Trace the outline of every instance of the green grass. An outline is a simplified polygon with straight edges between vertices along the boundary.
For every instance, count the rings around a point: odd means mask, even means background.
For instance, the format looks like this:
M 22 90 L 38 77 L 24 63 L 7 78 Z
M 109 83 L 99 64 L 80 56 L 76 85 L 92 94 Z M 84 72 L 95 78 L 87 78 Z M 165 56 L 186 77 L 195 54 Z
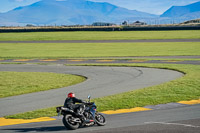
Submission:
M 138 66 L 149 67 L 160 68 L 177 70 L 185 73 L 186 75 L 183 77 L 173 81 L 159 85 L 141 89 L 133 91 L 106 97 L 95 99 L 96 102 L 99 107 L 100 111 L 109 110 L 113 110 L 127 108 L 139 107 L 143 107 L 147 105 L 152 105 L 163 104 L 173 102 L 177 102 L 182 100 L 186 100 L 199 99 L 200 97 L 200 66 L 196 65 L 187 65 L 155 64 L 139 64 L 137 65 L 127 65 L 130 66 Z
M 178 42 L 174 43 L 166 42 L 164 43 L 100 43 L 102 44 L 96 43 L 76 43 L 72 44 L 68 43 L 64 44 L 65 43 L 57 43 L 59 44 L 53 43 L 48 44 L 40 43 L 36 44 L 32 43 L 28 44 L 20 43 L 0 43 L 0 58 L 15 58 L 13 59 L 20 58 L 55 58 L 86 57 L 110 57 L 117 56 L 115 57 L 126 56 L 161 56 L 184 55 L 200 55 L 200 42 Z
M 198 30 L 180 30 L 176 31 L 116 31 L 112 32 L 98 31 L 87 31 L 67 32 L 35 32 L 15 33 L 0 33 L 0 41 L 24 41 L 53 40 L 128 40 L 147 39 L 189 39 L 200 38 L 200 31 Z
M 10 119 L 31 119 L 43 117 L 50 117 L 55 116 L 57 115 L 56 111 L 56 107 L 50 107 L 52 108 L 41 109 L 36 111 L 32 111 L 24 113 L 17 114 L 13 115 L 5 116 L 5 118 Z
M 148 105 L 154 105 L 168 103 L 173 102 L 177 102 L 182 100 L 186 100 L 199 99 L 200 97 L 200 66 L 196 65 L 188 65 L 162 64 L 110 64 L 110 66 L 137 66 L 159 68 L 176 70 L 185 73 L 185 76 L 181 78 L 159 85 L 154 86 L 141 89 L 123 93 L 115 95 L 105 97 L 94 99 L 92 100 L 96 102 L 99 111 L 113 110 L 120 109 L 138 107 L 142 107 Z M 53 108 L 44 109 L 15 115 L 8 116 L 5 118 L 19 118 L 28 119 L 41 117 L 48 116 L 56 116 L 55 107 L 51 107 Z
M 7 58 L 15 59 L 20 58 L 61 58 L 95 57 L 130 56 L 161 56 L 184 55 L 200 55 L 200 42 L 187 42 L 183 43 L 179 42 L 180 43 L 97 43 L 72 44 L 66 43 L 55 43 L 45 44 L 41 43 L 37 44 L 11 43 L 0 43 L 0 59 Z M 186 73 L 184 77 L 170 82 L 159 85 L 128 92 L 111 96 L 95 99 L 93 99 L 97 104 L 99 111 L 112 110 L 124 108 L 129 108 L 148 105 L 152 105 L 179 101 L 184 100 L 198 99 L 200 96 L 200 67 L 197 65 L 186 65 L 164 64 L 118 64 L 118 66 L 138 66 L 162 68 L 177 70 Z M 14 33 L 0 33 L 0 41 L 19 41 L 64 40 L 125 40 L 148 39 L 200 39 L 200 30 L 188 31 L 144 31 L 100 32 L 44 32 Z M 20 118 L 27 119 L 48 116 L 56 116 L 55 107 L 44 109 L 5 117 L 8 118 Z M 30 82 L 26 76 L 20 80 L 14 76 L 14 79 L 12 72 L 10 72 L 12 77 L 8 77 L 10 84 L 3 86 L 10 90 L 13 80 L 18 80 L 17 84 L 21 85 L 22 80 L 25 84 L 21 86 L 25 86 L 30 87 L 35 85 L 28 85 Z M 0 75 L 0 85 L 4 84 L 4 79 L 5 75 Z M 41 76 L 42 80 L 47 77 L 52 77 L 50 76 Z M 28 77 L 34 73 L 27 73 Z M 60 88 L 58 86 L 49 88 Z M 19 85 L 14 85 L 17 89 Z M 39 74 L 38 72 L 32 79 Z M 60 80 L 57 78 L 53 80 Z M 19 95 L 18 93 L 13 95 Z M 58 83 L 53 83 L 53 85 Z
M 0 72 L 0 98 L 11 96 L 19 95 L 29 93 L 41 91 L 58 88 L 65 87 L 82 82 L 86 79 L 84 78 L 79 76 L 63 74 L 50 73 L 34 72 Z

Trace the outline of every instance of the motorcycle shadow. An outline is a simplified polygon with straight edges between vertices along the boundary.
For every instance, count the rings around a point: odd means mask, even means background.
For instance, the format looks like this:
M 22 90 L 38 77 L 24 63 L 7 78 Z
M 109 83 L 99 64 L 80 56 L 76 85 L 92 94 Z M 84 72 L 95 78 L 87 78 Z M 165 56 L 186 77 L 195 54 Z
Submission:
M 74 130 L 70 130 L 63 126 L 52 126 L 54 127 L 50 126 L 52 127 L 42 127 L 28 128 L 18 128 L 6 129 L 2 129 L 6 131 L 11 130 L 17 132 L 51 132 L 62 131 L 69 132 L 67 131 L 72 131 Z M 94 126 L 84 127 L 78 128 L 81 129 L 85 129 L 95 127 L 99 127 L 95 125 Z
M 44 127 L 30 128 L 20 128 L 6 129 L 3 130 L 11 130 L 17 132 L 49 132 L 64 131 L 71 131 L 67 129 L 63 126 L 52 126 L 54 127 L 50 126 L 52 127 Z

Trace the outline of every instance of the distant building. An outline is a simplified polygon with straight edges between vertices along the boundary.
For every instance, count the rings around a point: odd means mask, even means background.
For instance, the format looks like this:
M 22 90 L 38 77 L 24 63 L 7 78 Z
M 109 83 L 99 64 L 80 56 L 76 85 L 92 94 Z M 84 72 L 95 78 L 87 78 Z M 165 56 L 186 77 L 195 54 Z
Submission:
M 117 24 L 112 23 L 99 22 L 98 22 L 96 22 L 91 25 L 93 26 L 113 26 Z
M 31 24 L 27 24 L 26 27 L 35 27 L 35 25 Z
M 147 23 L 138 21 L 135 22 L 129 25 L 147 25 Z
M 127 26 L 129 24 L 127 23 L 129 22 L 126 21 L 122 22 L 122 24 L 123 25 Z
M 200 23 L 200 19 L 194 19 L 196 20 L 192 20 L 186 21 L 180 24 L 199 24 Z

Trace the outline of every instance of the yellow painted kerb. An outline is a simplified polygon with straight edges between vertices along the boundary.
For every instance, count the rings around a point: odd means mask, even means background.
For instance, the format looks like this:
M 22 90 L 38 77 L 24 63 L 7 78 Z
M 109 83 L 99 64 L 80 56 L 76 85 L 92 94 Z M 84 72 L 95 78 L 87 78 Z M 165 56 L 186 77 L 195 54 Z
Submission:
M 96 60 L 96 62 L 113 62 L 115 60 Z
M 146 60 L 130 60 L 127 62 L 144 62 L 148 60 Z
M 42 117 L 40 118 L 27 120 L 21 119 L 10 119 L 0 118 L 0 126 L 4 126 L 13 125 L 19 124 L 32 123 L 36 122 L 51 121 L 56 120 L 56 119 L 48 117 Z
M 47 62 L 50 61 L 48 62 L 53 61 L 58 61 L 55 59 L 45 59 L 43 60 L 39 60 L 41 61 L 45 61 Z
M 101 112 L 101 113 L 108 114 L 116 114 L 125 113 L 134 112 L 145 111 L 152 110 L 152 109 L 141 107 L 135 107 L 137 108 L 125 109 L 113 110 Z
M 75 59 L 73 60 L 69 60 L 67 61 L 78 62 L 85 61 L 87 60 Z
M 14 59 L 16 60 L 12 60 L 15 61 L 29 61 L 33 59 Z
M 200 104 L 200 98 L 199 100 L 195 100 L 187 101 L 181 101 L 177 103 L 186 104 L 190 104 L 188 105 L 196 104 Z
M 181 62 L 183 61 L 173 60 L 165 60 L 163 61 L 160 62 Z

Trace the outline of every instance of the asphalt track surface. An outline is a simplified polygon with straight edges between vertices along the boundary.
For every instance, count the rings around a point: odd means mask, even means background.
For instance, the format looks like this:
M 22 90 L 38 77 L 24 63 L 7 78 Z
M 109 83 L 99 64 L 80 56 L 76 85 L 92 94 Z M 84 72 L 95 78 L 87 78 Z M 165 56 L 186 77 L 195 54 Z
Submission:
M 47 91 L 24 95 L 5 98 L 2 98 L 0 101 L 1 110 L 0 114 L 10 114 L 18 112 L 22 112 L 39 108 L 63 104 L 65 97 L 65 93 L 72 90 L 81 98 L 86 98 L 87 94 L 91 94 L 93 98 L 100 97 L 113 94 L 122 92 L 154 85 L 169 81 L 183 76 L 183 74 L 175 71 L 160 69 L 154 69 L 135 67 L 95 67 L 91 66 L 87 67 L 77 66 L 49 65 L 36 65 L 27 64 L 23 65 L 0 65 L 0 71 L 37 72 L 44 72 L 67 73 L 71 74 L 82 75 L 89 78 L 85 82 L 69 87 Z M 4 133 L 25 132 L 33 133 L 36 132 L 42 133 L 47 132 L 57 132 L 61 133 L 72 132 L 97 132 L 101 133 L 108 132 L 112 133 L 119 132 L 140 132 L 138 133 L 147 132 L 181 132 L 185 133 L 190 132 L 198 133 L 200 125 L 200 115 L 199 111 L 200 109 L 200 105 L 196 105 L 192 106 L 183 105 L 175 108 L 168 108 L 168 107 L 156 110 L 133 113 L 118 114 L 106 116 L 107 120 L 107 125 L 102 127 L 95 126 L 87 128 L 82 128 L 75 131 L 66 130 L 62 123 L 61 116 L 54 121 L 35 123 L 24 124 L 0 127 L 0 132 Z
M 129 91 L 128 87 L 131 87 L 131 90 L 141 88 L 158 84 L 172 80 L 177 78 L 183 76 L 182 74 L 174 71 L 165 70 L 129 67 L 120 67 L 122 68 L 114 67 L 74 67 L 68 68 L 60 64 L 44 66 L 27 64 L 25 65 L 0 65 L 0 71 L 34 71 L 38 72 L 45 71 L 43 72 L 67 73 L 71 74 L 82 75 L 88 77 L 87 81 L 74 86 L 53 90 L 46 92 L 42 92 L 0 99 L 1 110 L 0 114 L 11 114 L 16 112 L 20 112 L 37 109 L 38 108 L 55 105 L 62 104 L 65 98 L 65 92 L 73 90 L 80 98 L 86 98 L 87 94 L 91 94 L 93 98 L 100 97 L 105 95 L 102 90 L 106 91 L 107 96 L 108 95 Z M 61 118 L 58 118 L 54 121 L 35 123 L 24 124 L 0 127 L 0 132 L 4 133 L 25 132 L 31 133 L 36 132 L 44 133 L 45 132 L 57 132 L 61 133 L 72 132 L 85 132 L 110 133 L 133 132 L 142 133 L 146 132 L 151 133 L 159 132 L 166 133 L 176 132 L 187 133 L 199 133 L 200 129 L 200 104 L 190 106 L 188 105 L 178 105 L 171 103 L 174 105 L 172 107 L 164 106 L 163 108 L 150 111 L 146 111 L 134 113 L 130 113 L 110 115 L 106 115 L 107 121 L 107 125 L 102 127 L 95 126 L 93 127 L 79 129 L 75 131 L 70 131 L 65 128 L 62 123 Z M 191 40 L 185 39 L 180 40 L 171 40 L 171 42 L 199 42 L 199 39 Z M 187 62 L 184 64 L 192 64 L 191 62 Z M 36 99 L 40 101 L 36 103 L 34 102 Z M 154 42 L 160 42 L 159 40 L 153 41 Z M 59 43 L 68 43 L 62 41 Z M 145 42 L 153 42 L 148 40 Z M 45 97 L 47 92 L 49 95 Z M 80 96 L 79 90 L 82 94 Z M 91 86 L 86 85 L 89 83 Z M 11 41 L 6 43 L 12 43 Z M 20 41 L 15 43 L 21 43 Z M 195 64 L 199 66 L 199 63 Z M 131 79 L 128 82 L 127 79 Z M 48 43 L 53 43 L 52 41 Z M 166 80 L 161 80 L 164 78 Z M 42 101 L 44 99 L 44 104 Z M 101 70 L 94 70 L 99 69 Z M 49 101 L 47 100 L 52 99 Z
M 0 117 L 11 114 L 29 111 L 41 108 L 52 107 L 52 106 L 63 105 L 67 92 L 72 92 L 76 93 L 77 97 L 84 99 L 86 99 L 89 94 L 94 98 L 101 97 L 124 92 L 136 89 L 138 89 L 159 84 L 181 77 L 183 74 L 179 72 L 169 70 L 161 69 L 144 68 L 136 67 L 106 67 L 84 66 L 74 66 L 52 65 L 32 65 L 29 64 L 25 65 L 0 65 L 0 71 L 7 71 L 30 72 L 45 72 L 64 73 L 68 74 L 81 75 L 88 78 L 85 82 L 72 86 L 63 88 L 40 92 L 23 95 L 4 98 L 1 98 L 0 103 L 1 108 L 0 113 Z
M 200 42 L 200 39 L 151 39 L 149 40 L 58 40 L 42 41 L 0 41 L 0 43 L 133 43 L 148 42 L 146 43 L 153 42 Z
M 25 124 L 0 127 L 0 132 L 3 133 L 14 133 L 18 132 L 36 133 L 34 132 L 41 133 L 45 133 L 50 132 L 55 133 L 53 132 L 60 133 L 80 133 L 78 132 L 87 133 L 123 133 L 178 133 L 199 133 L 200 125 L 200 112 L 199 114 L 200 105 L 196 105 L 192 106 L 187 106 L 176 108 L 170 109 L 158 110 L 139 112 L 123 114 L 110 115 L 106 116 L 107 120 L 107 125 L 102 127 L 103 126 L 96 126 L 85 128 L 81 128 L 74 131 L 68 130 L 63 126 L 61 118 L 57 120 L 53 121 L 46 122 L 34 123 Z
M 169 64 L 187 64 L 200 65 L 200 60 L 175 60 L 179 58 L 185 59 L 183 58 L 187 58 L 191 59 L 191 58 L 195 59 L 199 59 L 200 57 L 200 56 L 185 56 L 187 57 L 180 56 L 166 57 L 168 56 L 163 56 L 161 57 L 150 57 L 153 58 L 157 58 L 159 59 L 154 60 L 150 60 L 140 59 L 143 58 L 148 58 L 146 57 L 112 57 L 105 59 L 107 58 L 97 59 L 88 59 L 84 58 L 80 59 L 43 59 L 10 59 L 0 60 L 0 63 L 25 63 L 23 64 L 30 63 L 28 64 L 33 63 L 31 64 L 38 63 L 42 63 L 63 64 L 98 64 L 100 63 L 105 64 L 109 64 L 132 63 L 144 63 Z M 158 58 L 167 58 L 169 59 L 164 60 Z

